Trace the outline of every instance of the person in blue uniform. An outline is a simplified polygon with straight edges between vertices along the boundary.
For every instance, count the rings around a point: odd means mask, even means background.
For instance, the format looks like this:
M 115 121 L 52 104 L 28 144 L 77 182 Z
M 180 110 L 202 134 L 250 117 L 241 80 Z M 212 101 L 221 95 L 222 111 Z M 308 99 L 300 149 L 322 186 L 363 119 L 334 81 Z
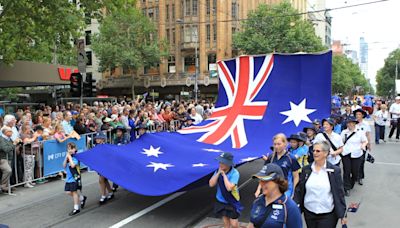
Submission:
M 262 190 L 262 194 L 253 203 L 250 216 L 250 222 L 247 228 L 302 228 L 302 220 L 300 211 L 296 203 L 289 197 L 284 194 L 288 187 L 288 183 L 284 176 L 282 169 L 276 164 L 271 163 L 266 165 L 256 174 L 252 177 L 258 179 Z
M 126 137 L 125 135 L 126 129 L 122 126 L 117 126 L 116 128 L 112 130 L 112 134 L 115 134 L 113 141 L 113 144 L 120 146 L 120 145 L 124 145 L 129 143 L 129 141 Z M 113 183 L 112 191 L 115 192 L 116 192 L 119 186 L 117 184 Z
M 214 174 L 209 181 L 209 186 L 213 187 L 217 186 L 216 201 L 214 208 L 214 213 L 219 217 L 223 217 L 224 227 L 227 228 L 239 228 L 239 224 L 238 219 L 243 208 L 239 201 L 240 199 L 238 188 L 238 183 L 240 176 L 239 172 L 233 167 L 233 155 L 230 153 L 223 153 L 215 159 L 219 161 L 219 168 Z
M 274 136 L 273 141 L 273 146 L 274 152 L 267 156 L 263 156 L 264 161 L 265 159 L 265 164 L 274 163 L 278 165 L 282 168 L 284 175 L 285 179 L 288 180 L 289 187 L 285 194 L 291 198 L 292 198 L 294 194 L 294 190 L 298 182 L 299 178 L 299 169 L 301 168 L 296 158 L 286 150 L 288 143 L 287 139 L 285 135 L 280 133 Z M 256 192 L 254 193 L 257 198 L 261 193 L 261 185 L 259 185 Z

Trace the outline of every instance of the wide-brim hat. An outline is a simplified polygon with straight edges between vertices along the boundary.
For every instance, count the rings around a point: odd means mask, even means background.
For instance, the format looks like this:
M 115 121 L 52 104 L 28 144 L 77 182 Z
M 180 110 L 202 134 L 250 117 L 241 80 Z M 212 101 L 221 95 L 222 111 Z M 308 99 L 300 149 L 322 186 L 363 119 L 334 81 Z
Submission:
M 308 138 L 306 133 L 302 132 L 300 132 L 296 133 L 300 136 L 303 142 L 307 142 L 307 140 Z
M 353 111 L 353 115 L 356 116 L 356 113 L 362 113 L 363 114 L 363 118 L 367 117 L 367 113 L 362 109 L 358 109 Z
M 322 120 L 322 124 L 323 126 L 324 122 L 328 122 L 330 125 L 334 126 L 334 120 L 331 118 L 326 118 Z
M 317 132 L 317 131 L 315 127 L 313 126 L 315 125 L 311 125 L 303 128 L 303 132 L 307 133 L 307 130 L 313 130 L 316 134 Z
M 103 132 L 99 132 L 94 138 L 95 140 L 98 139 L 102 139 L 106 140 L 107 138 L 107 137 Z
M 357 124 L 359 123 L 357 119 L 355 118 L 357 117 L 351 116 L 347 118 L 349 119 L 346 120 L 346 124 L 350 122 L 353 122 Z
M 318 119 L 316 119 L 311 123 L 315 125 L 320 125 L 321 123 L 322 122 Z
M 291 134 L 293 135 L 289 135 L 291 136 L 287 138 L 287 140 L 291 140 L 304 141 L 302 137 L 300 135 L 296 134 Z
M 215 159 L 217 160 L 221 163 L 226 164 L 224 165 L 232 166 L 234 165 L 233 160 L 233 156 L 232 154 L 228 152 L 225 152 L 223 153 Z
M 269 181 L 274 180 L 278 178 L 284 178 L 284 175 L 281 167 L 276 164 L 272 163 L 270 163 L 265 165 L 264 165 L 262 169 L 256 174 L 255 174 L 251 177 L 254 179 L 258 179 L 262 181 Z

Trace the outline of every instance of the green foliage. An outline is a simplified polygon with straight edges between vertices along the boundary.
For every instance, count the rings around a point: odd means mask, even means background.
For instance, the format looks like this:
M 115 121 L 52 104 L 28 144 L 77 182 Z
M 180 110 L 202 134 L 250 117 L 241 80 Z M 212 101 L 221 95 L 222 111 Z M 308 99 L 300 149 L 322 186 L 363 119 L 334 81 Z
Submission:
M 332 62 L 332 93 L 334 94 L 338 93 L 347 94 L 351 94 L 352 90 L 358 86 L 361 86 L 363 93 L 373 93 L 373 90 L 369 82 L 365 78 L 360 69 L 358 65 L 353 63 L 350 59 L 343 55 L 334 55 Z
M 389 54 L 389 55 L 385 60 L 384 66 L 378 71 L 376 79 L 377 85 L 377 95 L 381 96 L 385 96 L 389 97 L 394 94 L 395 88 L 395 78 L 396 64 L 396 60 L 399 61 L 399 75 L 400 73 L 400 48 L 398 48 Z
M 305 20 L 298 14 L 297 10 L 292 7 L 291 4 L 286 1 L 280 4 L 267 5 L 263 4 L 255 11 L 250 13 L 247 20 L 242 23 L 242 32 L 235 33 L 233 40 L 233 46 L 247 54 L 261 54 L 277 52 L 284 53 L 307 52 L 316 52 L 325 50 L 327 48 L 323 46 L 320 38 L 315 35 L 315 31 L 310 21 Z
M 100 71 L 104 71 L 116 67 L 122 67 L 133 72 L 144 66 L 154 66 L 158 64 L 162 57 L 166 56 L 163 50 L 166 50 L 164 41 L 159 42 L 157 38 L 157 32 L 153 23 L 146 17 L 142 13 L 139 9 L 130 5 L 135 1 L 130 1 L 123 3 L 127 1 L 116 1 L 114 5 L 110 5 L 105 17 L 101 21 L 99 29 L 99 33 L 94 35 L 93 40 L 92 47 L 99 61 Z M 134 93 L 133 88 L 131 93 Z
M 0 100 L 15 101 L 17 99 L 17 95 L 22 92 L 22 88 L 4 88 L 0 89 Z

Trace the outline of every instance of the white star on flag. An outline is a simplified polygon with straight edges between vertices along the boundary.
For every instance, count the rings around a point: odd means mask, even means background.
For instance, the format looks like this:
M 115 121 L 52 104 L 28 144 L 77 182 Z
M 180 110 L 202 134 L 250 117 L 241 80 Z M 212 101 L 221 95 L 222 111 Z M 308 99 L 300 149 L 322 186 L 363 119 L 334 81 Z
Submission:
M 281 112 L 279 113 L 287 116 L 286 120 L 281 124 L 283 124 L 293 121 L 297 128 L 298 125 L 299 127 L 300 122 L 303 121 L 311 123 L 312 122 L 309 118 L 308 115 L 316 111 L 316 109 L 307 109 L 306 106 L 306 99 L 302 99 L 304 100 L 298 105 L 294 104 L 295 103 L 290 102 L 290 105 L 291 109 L 287 111 Z
M 155 148 L 151 145 L 149 149 L 144 149 L 143 147 L 144 152 L 141 153 L 147 155 L 147 157 L 153 156 L 155 157 L 159 157 L 158 155 L 162 154 L 164 153 L 160 151 L 159 152 L 160 148 L 161 147 Z
M 249 162 L 254 160 L 258 158 L 259 157 L 249 157 L 247 158 L 241 159 L 242 164 L 244 162 Z
M 158 168 L 159 169 L 167 170 L 167 168 L 174 167 L 174 165 L 170 164 L 161 163 L 149 162 L 152 163 L 148 165 L 145 167 L 150 167 L 154 168 L 154 172 L 157 172 Z
M 200 163 L 196 163 L 198 164 L 192 164 L 192 167 L 203 167 L 208 166 L 208 164 Z
M 209 152 L 214 152 L 219 153 L 224 152 L 222 150 L 214 149 L 202 149 Z

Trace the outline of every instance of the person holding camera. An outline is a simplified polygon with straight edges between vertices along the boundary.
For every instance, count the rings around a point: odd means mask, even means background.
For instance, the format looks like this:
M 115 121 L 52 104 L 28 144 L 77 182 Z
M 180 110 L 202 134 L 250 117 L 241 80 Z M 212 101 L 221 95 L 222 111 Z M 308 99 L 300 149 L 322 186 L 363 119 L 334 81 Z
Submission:
M 396 129 L 396 138 L 399 142 L 400 130 L 400 96 L 397 96 L 395 99 L 395 103 L 393 103 L 390 107 L 389 111 L 390 113 L 392 118 L 391 123 L 391 129 L 389 135 L 389 140 L 392 137 Z
M 375 144 L 379 144 L 379 140 L 382 140 L 384 143 L 385 141 L 385 128 L 387 121 L 388 123 L 389 116 L 389 112 L 387 111 L 387 107 L 384 103 L 380 106 L 380 110 L 376 111 L 373 115 L 373 118 L 375 122 Z

